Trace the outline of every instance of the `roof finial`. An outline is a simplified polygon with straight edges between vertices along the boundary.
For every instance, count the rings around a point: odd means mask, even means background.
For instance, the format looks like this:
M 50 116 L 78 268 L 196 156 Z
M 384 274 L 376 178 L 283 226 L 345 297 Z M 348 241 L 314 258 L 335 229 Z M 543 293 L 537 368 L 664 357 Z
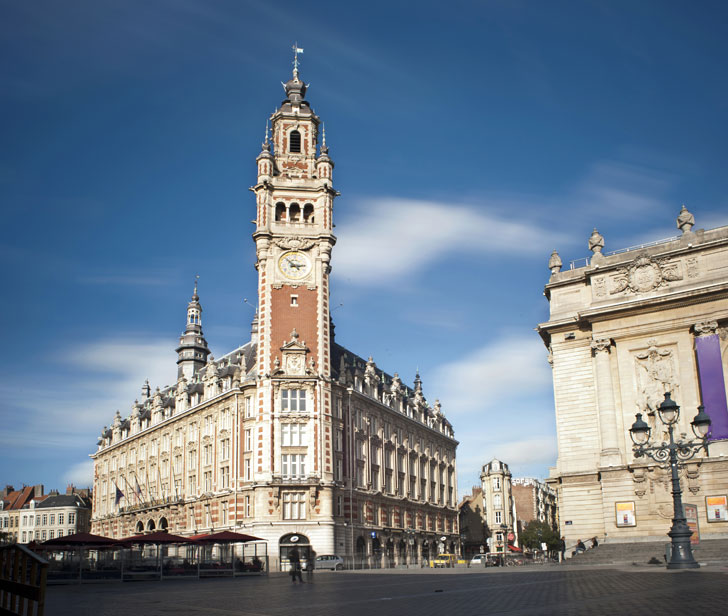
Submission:
M 197 290 L 198 285 L 199 275 L 196 275 L 195 278 L 193 296 L 192 300 L 199 300 L 199 298 Z
M 321 147 L 320 149 L 322 154 L 327 154 L 328 152 L 328 148 L 326 144 L 326 142 L 325 123 L 322 123 L 322 142 Z
M 292 48 L 294 52 L 294 58 L 293 67 L 294 65 L 293 75 L 296 80 L 298 77 L 298 66 L 299 68 L 298 54 L 301 53 L 301 54 L 305 51 L 301 48 L 299 48 L 297 42 L 296 42 Z
M 265 137 L 264 141 L 262 145 L 262 150 L 265 151 L 270 151 L 269 130 L 269 121 L 270 120 L 266 119 L 265 136 Z

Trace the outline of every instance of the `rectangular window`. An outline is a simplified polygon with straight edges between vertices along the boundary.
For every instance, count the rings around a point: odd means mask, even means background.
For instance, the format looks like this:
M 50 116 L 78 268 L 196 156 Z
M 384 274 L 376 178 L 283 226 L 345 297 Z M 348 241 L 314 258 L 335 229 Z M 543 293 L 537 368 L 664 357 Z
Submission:
M 253 430 L 249 428 L 245 430 L 244 447 L 244 451 L 249 452 L 253 450 L 253 435 L 252 437 Z
M 282 454 L 281 461 L 282 476 L 289 478 L 305 478 L 306 474 L 306 454 Z
M 64 515 L 63 513 L 59 513 L 58 516 L 58 523 L 62 525 L 63 523 L 64 525 Z
M 42 524 L 43 526 L 47 525 L 47 514 L 43 514 L 42 519 Z
M 245 418 L 252 418 L 253 416 L 253 400 L 252 396 L 249 396 L 245 398 Z
M 43 530 L 41 534 L 41 536 L 42 540 L 46 540 L 47 536 L 46 530 Z
M 335 462 L 335 480 L 338 481 L 342 481 L 343 479 L 343 460 L 339 458 L 337 458 Z
M 497 477 L 493 477 L 493 489 L 496 490 L 501 490 L 500 477 L 496 476 Z
M 181 472 L 182 472 L 182 456 L 180 455 L 176 455 L 174 461 L 174 472 L 177 474 Z
M 175 479 L 174 481 L 175 497 L 179 499 L 182 495 L 182 480 L 180 479 Z
M 220 459 L 224 461 L 229 459 L 230 455 L 230 438 L 225 438 L 220 443 Z
M 281 392 L 281 411 L 288 412 L 306 412 L 306 394 L 305 390 L 295 389 L 283 389 Z
M 49 518 L 49 522 L 52 526 L 53 525 L 55 524 L 55 514 L 50 514 Z
M 188 496 L 191 496 L 196 494 L 196 476 L 194 475 L 189 475 L 188 478 L 188 486 L 187 490 Z
M 251 517 L 251 500 L 249 495 L 244 496 L 244 516 L 247 518 Z
M 220 468 L 220 485 L 221 489 L 225 489 L 229 488 L 230 478 L 229 466 L 225 466 Z
M 203 446 L 203 454 L 204 464 L 209 466 L 212 462 L 212 444 L 208 444 Z
M 205 471 L 203 476 L 204 480 L 204 492 L 208 492 L 212 491 L 212 472 L 210 471 Z
M 189 455 L 188 462 L 188 468 L 191 470 L 195 470 L 197 465 L 197 451 L 195 450 L 191 450 L 188 455 Z
M 502 512 L 500 511 L 496 511 L 495 514 L 495 523 L 499 524 L 502 523 Z
M 54 530 L 50 530 L 49 533 L 49 539 L 53 539 L 55 535 L 54 534 Z
M 336 418 L 341 419 L 343 416 L 343 410 L 342 412 L 343 406 L 342 399 L 340 398 L 336 398 L 335 400 L 334 413 Z
M 282 424 L 281 428 L 282 432 L 282 446 L 306 446 L 306 424 Z
M 337 496 L 336 505 L 336 515 L 340 517 L 344 515 L 343 501 L 343 497 L 341 496 Z
M 244 477 L 246 481 L 251 481 L 252 479 L 252 461 L 250 458 L 246 458 L 244 462 Z
M 285 492 L 283 495 L 283 519 L 292 520 L 302 520 L 306 518 L 306 493 L 300 492 Z
M 62 530 L 58 530 L 57 535 L 57 537 L 61 537 L 64 536 L 64 531 Z
M 221 503 L 220 522 L 222 525 L 226 525 L 228 521 L 228 501 L 224 501 Z
M 335 451 L 339 452 L 343 451 L 343 430 L 341 429 L 336 429 L 335 436 Z

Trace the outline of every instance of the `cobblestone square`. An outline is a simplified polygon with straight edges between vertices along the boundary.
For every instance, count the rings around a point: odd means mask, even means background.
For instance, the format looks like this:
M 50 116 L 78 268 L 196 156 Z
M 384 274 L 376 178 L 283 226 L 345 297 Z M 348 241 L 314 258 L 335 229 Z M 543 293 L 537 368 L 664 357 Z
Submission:
M 360 615 L 397 616 L 408 614 L 427 616 L 494 614 L 523 615 L 654 615 L 723 613 L 727 568 L 715 566 L 693 571 L 673 571 L 640 567 L 567 569 L 556 567 L 536 567 L 520 570 L 424 570 L 365 572 L 317 572 L 311 582 L 292 584 L 289 577 L 279 574 L 263 577 L 190 581 L 120 583 L 77 586 L 51 586 L 48 590 L 46 612 L 47 616 L 117 616 L 198 615 L 283 616 L 309 614 L 320 616 Z

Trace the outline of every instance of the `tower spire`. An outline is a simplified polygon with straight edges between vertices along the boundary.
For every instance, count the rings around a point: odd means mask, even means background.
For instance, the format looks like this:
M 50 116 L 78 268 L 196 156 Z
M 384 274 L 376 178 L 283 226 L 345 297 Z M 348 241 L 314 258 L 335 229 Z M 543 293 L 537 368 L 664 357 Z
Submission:
M 294 79 L 298 79 L 298 66 L 299 68 L 298 54 L 301 53 L 301 54 L 305 51 L 301 48 L 299 48 L 297 42 L 295 42 L 292 48 L 294 52 L 293 71 L 293 75 Z
M 186 329 L 180 338 L 180 343 L 176 351 L 178 355 L 178 378 L 184 376 L 189 381 L 199 369 L 204 366 L 210 352 L 202 331 L 201 322 L 202 307 L 199 301 L 198 288 L 199 276 L 196 275 L 192 297 L 187 307 Z

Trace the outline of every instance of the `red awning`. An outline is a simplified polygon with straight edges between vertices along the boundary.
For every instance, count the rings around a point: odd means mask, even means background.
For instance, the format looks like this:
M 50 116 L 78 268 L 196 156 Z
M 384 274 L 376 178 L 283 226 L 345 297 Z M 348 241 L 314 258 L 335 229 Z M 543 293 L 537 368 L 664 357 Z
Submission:
M 157 531 L 153 533 L 138 535 L 122 539 L 120 539 L 118 543 L 126 545 L 135 544 L 160 544 L 183 543 L 190 543 L 192 539 L 161 531 Z
M 522 549 L 514 545 L 510 544 L 508 546 L 509 550 L 515 552 L 519 552 L 519 553 L 523 551 Z
M 106 537 L 89 533 L 76 533 L 48 540 L 37 545 L 44 548 L 48 547 L 111 547 L 117 544 L 116 540 Z
M 261 541 L 262 539 L 247 534 L 230 531 L 222 531 L 217 533 L 196 535 L 189 538 L 192 540 L 199 543 L 234 543 L 254 541 Z

